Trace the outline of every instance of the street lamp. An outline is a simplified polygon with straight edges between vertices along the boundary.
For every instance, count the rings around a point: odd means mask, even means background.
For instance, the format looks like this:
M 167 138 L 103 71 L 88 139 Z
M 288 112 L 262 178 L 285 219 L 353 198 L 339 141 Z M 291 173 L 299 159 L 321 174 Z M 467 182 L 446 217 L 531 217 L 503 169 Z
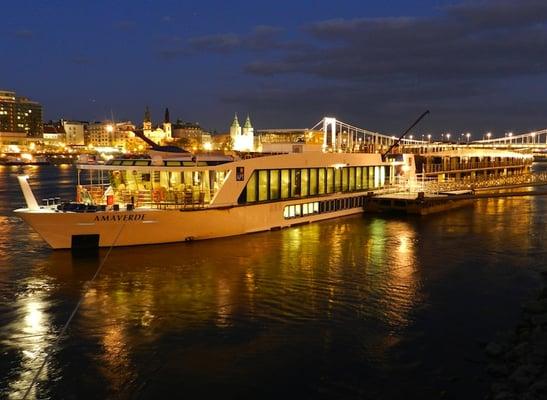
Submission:
M 431 142 L 431 134 L 429 134 L 427 135 L 428 141 L 429 142 Z
M 446 134 L 447 140 L 448 142 L 450 139 L 450 133 L 448 133 Z
M 490 133 L 492 132 L 488 132 L 486 135 L 488 140 L 490 139 L 492 134 Z
M 467 133 L 466 134 L 467 141 L 468 143 L 471 135 L 469 132 Z

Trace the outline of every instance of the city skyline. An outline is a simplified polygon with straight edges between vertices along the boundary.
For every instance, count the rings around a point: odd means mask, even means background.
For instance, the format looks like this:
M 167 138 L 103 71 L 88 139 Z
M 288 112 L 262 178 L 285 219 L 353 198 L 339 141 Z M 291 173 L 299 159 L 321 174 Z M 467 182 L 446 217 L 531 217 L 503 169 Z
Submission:
M 383 5 L 349 1 L 334 5 L 328 2 L 254 4 L 238 1 L 225 4 L 213 1 L 182 5 L 172 1 L 132 3 L 124 1 L 113 4 L 103 1 L 85 5 L 61 1 L 52 6 L 30 1 L 17 2 L 4 7 L 10 16 L 0 32 L 4 38 L 0 47 L 14 62 L 2 64 L 0 88 L 15 91 L 44 105 L 44 119 L 102 120 L 107 119 L 141 121 L 144 107 L 149 104 L 154 121 L 160 122 L 162 110 L 168 106 L 173 116 L 201 123 L 211 130 L 226 131 L 236 110 L 243 116 L 250 112 L 258 128 L 310 127 L 327 114 L 369 129 L 387 133 L 398 133 L 425 108 L 433 112 L 419 129 L 425 131 L 473 132 L 475 137 L 489 131 L 500 137 L 507 131 L 524 132 L 547 127 L 544 111 L 547 107 L 542 91 L 546 84 L 547 66 L 542 44 L 547 37 L 547 5 L 538 0 L 473 2 L 452 1 L 392 2 Z

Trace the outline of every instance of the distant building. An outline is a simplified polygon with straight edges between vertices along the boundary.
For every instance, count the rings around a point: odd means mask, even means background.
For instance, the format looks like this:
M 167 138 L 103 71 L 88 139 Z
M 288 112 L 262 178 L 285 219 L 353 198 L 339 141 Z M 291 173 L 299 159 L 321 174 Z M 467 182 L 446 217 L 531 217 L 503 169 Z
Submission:
M 64 143 L 66 136 L 63 127 L 51 121 L 43 124 L 43 135 L 44 143 Z
M 173 126 L 173 137 L 178 143 L 194 150 L 201 149 L 210 150 L 213 148 L 211 134 L 203 129 L 198 122 L 184 122 L 179 119 Z
M 73 121 L 61 119 L 60 123 L 63 128 L 66 135 L 65 141 L 67 145 L 85 145 L 85 133 L 87 122 L 79 121 Z
M 177 139 L 184 138 L 191 140 L 195 139 L 200 141 L 201 137 L 204 132 L 199 123 L 197 122 L 183 122 L 182 120 L 178 119 L 172 128 L 173 130 L 173 138 Z
M 87 125 L 88 145 L 91 145 L 95 147 L 111 147 L 113 141 L 114 123 L 111 121 L 97 122 L 92 122 Z
M 158 144 L 164 144 L 172 141 L 172 127 L 170 122 L 169 111 L 166 107 L 164 115 L 164 121 L 161 127 L 159 126 L 153 128 L 150 111 L 147 105 L 145 111 L 143 123 L 143 134 L 147 137 L 153 141 Z
M 220 150 L 227 151 L 232 149 L 231 137 L 229 133 L 223 133 L 221 134 L 217 134 L 211 135 L 211 138 L 212 148 L 216 150 Z
M 140 138 L 136 136 L 134 132 L 136 127 L 133 123 L 129 121 L 119 122 L 115 124 L 114 129 L 111 136 L 112 138 L 111 146 L 119 148 L 120 150 L 133 151 L 142 151 L 146 146 L 144 142 Z
M 144 142 L 134 134 L 136 128 L 134 124 L 130 121 L 119 122 L 107 121 L 102 122 L 92 122 L 87 125 L 88 142 L 87 144 L 96 147 L 114 147 L 120 150 L 135 151 L 144 149 Z
M 24 133 L 28 136 L 33 137 L 41 137 L 43 132 L 42 123 L 42 106 L 37 102 L 32 101 L 24 97 L 17 97 L 15 92 L 1 90 L 0 93 L 0 132 Z
M 234 119 L 230 128 L 230 134 L 232 145 L 232 149 L 238 151 L 255 151 L 254 138 L 254 129 L 251 124 L 250 118 L 248 115 L 242 128 L 239 124 L 237 114 L 235 114 Z
M 323 131 L 304 129 L 266 129 L 256 131 L 256 150 L 261 152 L 286 153 L 297 153 L 307 151 L 321 151 L 323 142 Z

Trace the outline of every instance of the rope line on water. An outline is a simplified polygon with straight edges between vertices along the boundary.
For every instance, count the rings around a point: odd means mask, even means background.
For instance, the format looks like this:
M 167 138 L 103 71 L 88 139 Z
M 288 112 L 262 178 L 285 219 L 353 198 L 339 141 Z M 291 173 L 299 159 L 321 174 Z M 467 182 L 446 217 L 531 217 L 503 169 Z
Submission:
M 77 303 L 63 327 L 54 343 L 46 353 L 43 361 L 34 376 L 29 386 L 23 395 L 22 400 L 26 400 L 32 389 L 35 385 L 46 363 L 53 351 L 57 347 L 69 326 L 84 300 L 85 288 Z M 117 242 L 127 222 L 125 220 L 115 238 L 91 279 L 87 283 L 87 285 L 91 284 L 99 274 L 110 254 L 113 248 Z

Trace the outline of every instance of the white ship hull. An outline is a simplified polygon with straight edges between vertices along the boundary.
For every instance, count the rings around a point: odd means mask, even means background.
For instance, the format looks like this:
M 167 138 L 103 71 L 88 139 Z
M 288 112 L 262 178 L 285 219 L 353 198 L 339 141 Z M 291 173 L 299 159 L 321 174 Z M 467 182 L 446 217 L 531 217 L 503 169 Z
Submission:
M 302 203 L 302 201 L 293 201 L 190 211 L 143 209 L 136 209 L 131 211 L 83 213 L 34 212 L 26 209 L 15 210 L 53 249 L 68 249 L 73 247 L 73 238 L 82 235 L 98 235 L 98 247 L 145 245 L 208 239 L 271 230 L 359 213 L 363 211 L 362 206 L 348 208 L 342 210 L 308 215 L 291 219 L 285 219 L 283 213 L 284 206 Z M 315 199 L 306 199 L 308 203 Z

